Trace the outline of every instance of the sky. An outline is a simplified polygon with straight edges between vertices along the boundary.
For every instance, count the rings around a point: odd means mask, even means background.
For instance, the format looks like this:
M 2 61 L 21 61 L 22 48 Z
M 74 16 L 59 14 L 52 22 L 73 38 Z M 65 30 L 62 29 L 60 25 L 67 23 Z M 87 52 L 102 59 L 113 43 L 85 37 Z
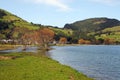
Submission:
M 61 27 L 65 27 L 63 26 L 67 23 L 72 23 L 76 21 L 84 20 L 85 19 L 99 17 L 103 17 L 114 18 L 120 20 L 120 0 L 6 0 L 1 0 L 0 3 L 0 8 L 8 11 L 20 17 L 29 22 L 31 22 L 44 25 L 49 25 Z

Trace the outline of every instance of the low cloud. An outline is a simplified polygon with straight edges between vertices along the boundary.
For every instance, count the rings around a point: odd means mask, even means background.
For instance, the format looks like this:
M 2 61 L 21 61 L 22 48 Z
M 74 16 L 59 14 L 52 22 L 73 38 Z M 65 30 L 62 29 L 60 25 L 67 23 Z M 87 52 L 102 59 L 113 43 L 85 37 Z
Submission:
M 61 0 L 26 0 L 28 3 L 28 1 L 33 2 L 39 4 L 43 4 L 56 7 L 59 9 L 57 10 L 65 11 L 69 11 L 71 8 L 67 5 Z

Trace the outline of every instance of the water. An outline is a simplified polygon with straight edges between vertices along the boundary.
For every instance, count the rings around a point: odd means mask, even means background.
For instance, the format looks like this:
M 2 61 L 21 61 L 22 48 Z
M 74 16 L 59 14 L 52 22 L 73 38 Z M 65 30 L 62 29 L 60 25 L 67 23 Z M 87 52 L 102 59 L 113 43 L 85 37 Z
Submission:
M 58 61 L 63 64 L 68 65 L 72 67 L 80 72 L 84 73 L 85 74 L 90 77 L 95 78 L 97 80 L 120 80 L 120 46 L 103 46 L 105 45 L 98 46 L 92 45 L 90 46 L 69 46 L 57 47 L 55 46 L 53 50 L 49 51 L 49 53 L 47 53 L 51 56 L 50 57 Z

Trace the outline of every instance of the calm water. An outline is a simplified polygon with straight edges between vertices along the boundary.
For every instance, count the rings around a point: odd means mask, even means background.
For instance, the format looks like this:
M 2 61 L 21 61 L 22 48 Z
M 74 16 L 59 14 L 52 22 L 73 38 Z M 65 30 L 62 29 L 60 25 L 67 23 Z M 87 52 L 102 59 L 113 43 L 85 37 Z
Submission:
M 57 47 L 53 47 L 54 49 L 49 52 L 50 57 L 60 62 L 60 63 L 68 65 L 72 67 L 81 72 L 82 72 L 90 77 L 95 78 L 97 80 L 120 80 L 120 46 L 103 46 L 105 45 L 99 46 L 94 46 L 90 45 L 92 46 L 71 46 Z

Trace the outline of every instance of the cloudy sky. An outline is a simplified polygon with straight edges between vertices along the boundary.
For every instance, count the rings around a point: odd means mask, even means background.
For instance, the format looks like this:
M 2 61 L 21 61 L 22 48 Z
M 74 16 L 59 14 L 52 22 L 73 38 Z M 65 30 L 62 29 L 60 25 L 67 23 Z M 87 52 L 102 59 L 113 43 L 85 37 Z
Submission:
M 29 22 L 37 23 L 45 25 L 50 25 L 62 27 L 67 23 L 71 23 L 76 21 L 86 19 L 88 18 L 101 17 L 115 18 L 120 20 L 120 0 L 6 0 L 1 0 L 0 3 L 0 8 L 4 9 L 26 20 Z

